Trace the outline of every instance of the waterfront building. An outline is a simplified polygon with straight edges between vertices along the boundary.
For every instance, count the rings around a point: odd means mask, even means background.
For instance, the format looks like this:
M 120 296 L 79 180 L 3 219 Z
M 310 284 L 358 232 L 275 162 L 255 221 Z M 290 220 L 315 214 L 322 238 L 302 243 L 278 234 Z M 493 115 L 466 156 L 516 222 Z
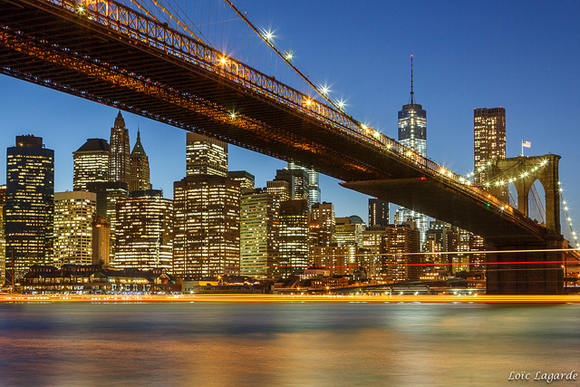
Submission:
M 130 179 L 130 149 L 129 134 L 128 130 L 125 126 L 125 122 L 120 111 L 119 112 L 114 122 L 114 126 L 111 129 L 109 155 L 109 180 L 112 182 L 123 182 L 129 185 Z
M 228 143 L 188 131 L 186 141 L 186 176 L 198 175 L 199 174 L 226 177 L 228 172 Z
M 255 187 L 255 176 L 250 173 L 246 171 L 228 171 L 227 176 L 231 179 L 240 183 L 240 188 L 242 193 L 246 192 L 250 192 L 254 191 Z
M 332 203 L 322 202 L 324 203 L 312 203 L 311 208 L 310 216 L 311 214 L 310 225 L 310 240 L 309 245 L 311 248 L 317 246 L 327 246 L 333 243 L 335 226 L 335 217 L 334 208 Z
M 121 199 L 116 202 L 117 207 L 116 232 L 116 250 L 113 266 L 118 269 L 133 269 L 146 270 L 156 268 L 163 268 L 170 272 L 172 268 L 173 248 L 173 200 L 165 199 L 161 190 L 132 191 L 127 199 Z
M 173 273 L 177 276 L 188 280 L 227 275 L 238 275 L 240 268 L 240 183 L 226 177 L 197 174 L 188 176 L 180 181 L 174 182 L 174 228 L 175 232 Z
M 32 135 L 16 136 L 16 146 L 7 148 L 6 224 L 6 254 L 8 258 L 11 276 L 13 274 L 18 281 L 32 265 L 39 263 L 44 264 L 52 261 L 53 211 L 54 187 L 54 151 L 44 147 L 41 137 L 36 137 Z
M 260 279 L 273 279 L 278 276 L 278 269 L 279 257 L 278 248 L 279 218 L 279 204 L 275 199 L 273 194 L 261 189 L 257 189 L 253 191 L 247 191 L 241 195 L 240 224 L 240 275 Z
M 272 181 L 267 181 L 267 192 L 273 194 L 275 199 L 279 203 L 286 201 L 291 200 L 290 183 L 284 180 L 276 180 Z
M 93 192 L 97 194 L 97 215 L 104 216 L 109 225 L 110 238 L 109 251 L 109 262 L 112 262 L 115 256 L 116 242 L 117 205 L 116 204 L 118 200 L 125 199 L 128 197 L 129 192 L 127 183 L 123 182 L 98 182 L 96 183 L 87 183 L 87 189 L 89 192 Z
M 163 268 L 157 268 L 149 270 L 141 270 L 133 269 L 119 270 L 104 268 L 100 265 L 79 265 L 67 264 L 59 268 L 52 266 L 39 264 L 32 266 L 21 282 L 23 291 L 29 293 L 48 294 L 52 293 L 59 294 L 114 294 L 118 295 L 135 294 L 168 294 L 181 291 L 181 284 Z
M 279 243 L 280 273 L 284 279 L 293 274 L 299 274 L 309 266 L 308 256 L 309 220 L 308 202 L 305 200 L 291 200 L 280 203 L 280 214 L 279 218 L 280 222 Z
M 106 268 L 110 263 L 110 223 L 107 221 L 105 216 L 96 214 L 92 223 L 92 265 L 101 265 Z
M 474 183 L 478 185 L 484 183 L 487 179 L 487 174 L 485 167 L 488 160 L 493 159 L 506 159 L 506 122 L 505 109 L 501 107 L 497 108 L 480 108 L 474 109 L 474 168 L 475 172 L 474 179 Z
M 288 182 L 290 190 L 290 200 L 306 200 L 310 206 L 309 193 L 309 177 L 307 172 L 303 169 L 284 169 L 282 170 L 277 170 L 275 181 L 284 181 Z
M 138 130 L 136 142 L 130 156 L 130 176 L 129 191 L 142 191 L 151 190 L 152 186 L 150 182 L 150 173 L 149 160 L 142 145 L 140 137 L 140 131 Z
M 389 225 L 389 202 L 376 198 L 368 198 L 368 214 L 369 218 L 368 225 L 369 227 L 378 226 L 382 226 L 384 227 Z
M 288 164 L 288 169 L 291 170 L 297 170 L 295 169 L 303 170 L 307 173 L 308 179 L 307 187 L 308 193 L 308 198 L 310 207 L 316 203 L 320 203 L 321 197 L 321 192 L 319 184 L 319 173 L 314 169 L 301 166 L 291 161 Z
M 415 281 L 420 279 L 420 269 L 418 265 L 421 261 L 420 256 L 415 253 L 420 253 L 419 240 L 419 231 L 411 221 L 404 224 L 390 225 L 386 228 L 381 248 L 381 253 L 385 258 L 386 265 L 383 271 L 385 277 L 391 281 L 397 282 L 406 281 Z
M 75 191 L 80 190 L 86 191 L 86 184 L 92 182 L 109 182 L 109 143 L 104 139 L 93 138 L 87 140 L 77 151 L 73 152 L 73 188 Z
M 363 220 L 358 215 L 352 215 L 354 216 L 336 218 L 335 221 L 334 241 L 340 246 L 347 245 L 354 245 L 362 247 L 362 234 L 366 227 Z
M 86 265 L 92 263 L 92 225 L 93 219 L 96 214 L 96 194 L 91 192 L 79 191 L 63 192 L 54 194 L 54 263 L 58 268 L 65 264 L 75 264 Z

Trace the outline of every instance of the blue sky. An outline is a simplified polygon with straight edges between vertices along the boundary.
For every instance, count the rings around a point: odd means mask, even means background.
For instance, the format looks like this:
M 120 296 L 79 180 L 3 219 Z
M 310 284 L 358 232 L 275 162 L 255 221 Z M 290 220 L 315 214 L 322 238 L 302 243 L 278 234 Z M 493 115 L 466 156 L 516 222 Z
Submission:
M 526 155 L 561 154 L 560 176 L 572 218 L 580 222 L 580 181 L 577 176 L 580 159 L 577 149 L 580 138 L 580 73 L 580 1 L 543 2 L 535 1 L 417 1 L 413 2 L 301 0 L 287 1 L 237 0 L 258 26 L 273 30 L 277 47 L 294 50 L 296 62 L 309 73 L 311 79 L 329 85 L 333 95 L 346 100 L 348 113 L 395 139 L 397 135 L 397 111 L 409 101 L 409 56 L 415 55 L 415 98 L 427 112 L 427 157 L 463 175 L 473 169 L 473 108 L 504 106 L 507 118 L 507 156 L 513 157 L 521 153 L 521 140 L 531 141 L 533 148 L 524 150 Z M 31 134 L 43 137 L 46 147 L 54 149 L 56 157 L 56 191 L 72 190 L 72 153 L 90 137 L 108 138 L 116 113 L 116 109 L 0 75 L 0 158 L 5 159 L 6 147 L 14 145 L 16 135 Z M 133 147 L 137 126 L 141 128 L 143 146 L 150 158 L 152 185 L 163 190 L 166 197 L 172 197 L 172 183 L 185 175 L 185 131 L 124 112 Z M 230 147 L 230 170 L 247 170 L 255 175 L 258 188 L 265 185 L 285 163 L 262 155 Z M 322 199 L 334 203 L 337 216 L 359 215 L 366 220 L 367 197 L 339 187 L 336 180 L 321 176 Z M 0 183 L 5 181 L 5 161 L 0 164 Z

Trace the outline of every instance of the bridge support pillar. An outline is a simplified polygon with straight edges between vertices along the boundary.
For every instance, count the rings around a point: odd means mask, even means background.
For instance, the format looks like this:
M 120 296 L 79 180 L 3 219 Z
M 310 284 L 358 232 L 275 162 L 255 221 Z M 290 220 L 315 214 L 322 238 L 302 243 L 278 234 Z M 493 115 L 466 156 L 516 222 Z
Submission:
M 487 254 L 487 294 L 564 294 L 564 273 L 563 262 L 565 258 L 565 253 L 561 251 L 549 251 L 564 248 L 564 240 L 561 236 L 547 239 L 545 243 L 532 244 L 488 245 L 488 250 L 500 252 Z M 509 252 L 515 250 L 520 252 Z M 502 254 L 502 250 L 507 251 Z

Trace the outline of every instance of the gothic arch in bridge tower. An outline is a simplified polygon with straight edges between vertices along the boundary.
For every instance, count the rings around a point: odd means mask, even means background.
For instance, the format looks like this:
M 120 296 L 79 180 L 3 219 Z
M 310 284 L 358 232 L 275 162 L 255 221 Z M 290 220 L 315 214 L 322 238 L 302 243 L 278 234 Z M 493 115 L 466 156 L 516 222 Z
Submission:
M 560 207 L 558 167 L 560 156 L 552 154 L 542 156 L 526 157 L 521 156 L 507 159 L 495 159 L 489 169 L 488 180 L 484 186 L 491 194 L 508 203 L 508 184 L 513 184 L 517 192 L 518 210 L 529 217 L 529 203 L 530 191 L 535 181 L 539 181 L 544 188 L 545 196 L 545 213 L 546 229 L 555 236 L 561 235 L 560 220 Z

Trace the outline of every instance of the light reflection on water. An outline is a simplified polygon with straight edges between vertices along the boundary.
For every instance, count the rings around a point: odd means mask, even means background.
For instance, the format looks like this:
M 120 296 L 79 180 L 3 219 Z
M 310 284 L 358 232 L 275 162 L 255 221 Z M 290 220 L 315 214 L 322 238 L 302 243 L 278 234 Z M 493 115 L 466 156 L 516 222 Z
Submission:
M 0 304 L 0 386 L 23 385 L 79 386 L 102 385 L 135 385 L 192 386 L 201 384 L 230 386 L 239 385 L 330 386 L 345 385 L 506 385 L 510 371 L 568 372 L 580 369 L 580 305 L 519 306 L 472 304 L 216 304 L 196 303 L 189 304 Z

